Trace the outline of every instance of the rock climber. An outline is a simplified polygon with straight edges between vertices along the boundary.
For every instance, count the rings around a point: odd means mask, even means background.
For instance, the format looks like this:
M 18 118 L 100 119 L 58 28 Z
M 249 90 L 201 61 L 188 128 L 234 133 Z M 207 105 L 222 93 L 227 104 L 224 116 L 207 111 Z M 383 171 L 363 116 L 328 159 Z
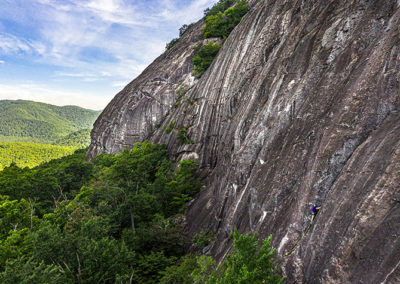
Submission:
M 312 223 L 314 219 L 321 207 L 317 207 L 316 203 L 313 203 L 311 211 L 311 221 Z

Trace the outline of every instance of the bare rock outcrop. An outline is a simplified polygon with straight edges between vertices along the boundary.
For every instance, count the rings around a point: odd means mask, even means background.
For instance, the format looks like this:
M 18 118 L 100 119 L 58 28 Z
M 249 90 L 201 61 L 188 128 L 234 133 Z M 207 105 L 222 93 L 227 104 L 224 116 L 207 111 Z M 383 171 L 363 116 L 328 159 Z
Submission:
M 148 139 L 158 126 L 159 127 L 167 114 L 169 114 L 181 93 L 185 93 L 195 84 L 197 80 L 192 74 L 193 65 L 192 64 L 194 49 L 202 39 L 202 31 L 203 21 L 200 21 L 185 32 L 180 39 L 173 47 L 162 54 L 135 79 L 125 87 L 122 91 L 118 93 L 101 114 L 95 123 L 91 134 L 92 140 L 88 152 L 88 158 L 90 159 L 102 152 L 113 153 L 118 153 L 127 148 L 132 148 L 134 143 Z
M 169 134 L 161 127 L 154 130 L 151 141 L 167 143 L 169 152 L 180 158 L 195 158 L 199 163 L 207 184 L 189 208 L 186 229 L 189 236 L 193 236 L 201 230 L 214 230 L 217 237 L 209 252 L 221 260 L 231 248 L 230 233 L 236 226 L 240 232 L 254 231 L 263 237 L 273 233 L 273 244 L 278 249 L 279 262 L 290 283 L 400 283 L 400 2 L 392 0 L 329 1 L 279 0 L 252 1 L 254 6 L 229 36 L 209 69 L 187 94 L 184 101 L 167 115 L 163 112 L 163 126 L 174 126 Z M 104 150 L 120 149 L 131 142 L 120 135 L 117 140 L 114 133 L 121 133 L 132 124 L 136 124 L 157 101 L 153 101 L 137 115 L 126 121 L 120 114 L 126 105 L 141 97 L 136 89 L 142 88 L 140 83 L 128 87 L 133 95 L 126 96 L 119 94 L 98 120 L 93 133 L 92 156 Z M 303 235 L 309 223 L 309 213 L 313 201 L 322 207 L 308 233 Z M 186 129 L 188 138 L 194 143 L 181 145 L 176 138 L 180 129 Z M 101 126 L 107 119 L 115 121 L 106 133 Z M 289 254 L 284 256 L 300 240 L 299 245 Z M 137 132 L 141 139 L 150 137 Z

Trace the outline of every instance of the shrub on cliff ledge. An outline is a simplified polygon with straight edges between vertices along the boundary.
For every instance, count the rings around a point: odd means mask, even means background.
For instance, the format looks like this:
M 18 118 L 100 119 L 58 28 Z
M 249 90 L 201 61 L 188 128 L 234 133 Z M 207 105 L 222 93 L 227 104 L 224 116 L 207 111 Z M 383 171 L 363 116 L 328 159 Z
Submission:
M 203 76 L 202 75 L 207 69 L 211 64 L 214 58 L 217 54 L 219 50 L 222 47 L 218 44 L 215 44 L 211 42 L 206 45 L 201 46 L 197 51 L 194 57 L 193 58 L 193 63 L 195 67 L 194 70 L 195 75 L 199 77 Z
M 183 36 L 184 33 L 196 24 L 194 23 L 190 23 L 189 25 L 185 24 L 182 25 L 180 29 L 179 27 L 179 37 Z
M 219 37 L 224 39 L 227 38 L 230 33 L 234 28 L 240 21 L 243 16 L 248 12 L 248 7 L 245 1 L 238 1 L 236 5 L 232 7 L 228 8 L 224 11 L 219 11 L 218 13 L 209 15 L 205 18 L 206 25 L 203 31 L 203 38 Z
M 168 50 L 172 48 L 179 40 L 179 38 L 175 38 L 173 39 L 168 43 L 166 45 L 165 49 Z
M 217 14 L 220 12 L 223 12 L 233 5 L 237 0 L 220 0 L 219 2 L 214 5 L 213 6 L 212 8 L 208 8 L 204 10 L 204 16 L 216 15 Z

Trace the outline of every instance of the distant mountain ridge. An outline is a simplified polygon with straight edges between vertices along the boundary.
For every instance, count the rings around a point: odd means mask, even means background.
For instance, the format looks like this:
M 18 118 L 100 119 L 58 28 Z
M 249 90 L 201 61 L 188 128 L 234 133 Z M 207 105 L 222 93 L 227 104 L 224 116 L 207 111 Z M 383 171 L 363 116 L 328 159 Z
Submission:
M 76 106 L 57 106 L 49 104 L 23 100 L 0 100 L 0 142 L 29 142 L 49 144 L 58 144 L 82 147 L 83 144 L 88 144 L 89 140 L 89 135 L 82 135 L 83 133 L 88 134 L 100 112 L 86 109 Z M 76 137 L 81 137 L 82 139 L 77 141 Z M 67 140 L 71 138 L 71 143 Z

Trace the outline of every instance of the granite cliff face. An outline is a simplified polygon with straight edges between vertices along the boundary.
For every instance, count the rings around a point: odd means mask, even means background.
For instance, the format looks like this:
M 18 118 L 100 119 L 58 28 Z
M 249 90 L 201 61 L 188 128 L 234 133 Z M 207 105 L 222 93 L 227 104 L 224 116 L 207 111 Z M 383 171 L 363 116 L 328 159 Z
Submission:
M 102 114 L 95 123 L 92 133 L 92 142 L 89 149 L 88 154 L 89 159 L 97 155 L 102 152 L 117 153 L 126 148 L 131 148 L 135 142 L 142 141 L 149 138 L 154 131 L 162 122 L 172 109 L 180 95 L 185 93 L 196 83 L 197 79 L 191 74 L 193 69 L 192 62 L 195 47 L 202 41 L 202 32 L 201 28 L 204 22 L 200 21 L 184 33 L 180 40 L 174 46 L 159 57 L 134 80 L 125 87 L 122 91 L 118 93 L 105 109 Z
M 267 0 L 251 2 L 252 8 L 227 39 L 211 66 L 197 83 L 190 75 L 192 47 L 200 36 L 202 21 L 185 36 L 189 39 L 161 56 L 141 75 L 116 96 L 95 124 L 89 156 L 92 157 L 102 151 L 117 152 L 133 143 L 148 138 L 155 142 L 167 143 L 170 153 L 181 159 L 191 157 L 199 162 L 206 185 L 189 208 L 186 229 L 190 237 L 202 230 L 214 230 L 218 236 L 208 251 L 221 260 L 230 249 L 229 233 L 236 226 L 240 232 L 256 231 L 261 237 L 271 234 L 279 256 L 283 256 L 301 239 L 300 243 L 292 253 L 278 260 L 289 283 L 400 283 L 400 1 L 388 0 L 333 1 Z M 183 102 L 174 108 L 174 92 L 182 80 L 190 88 Z M 322 206 L 308 233 L 302 236 L 309 223 L 309 211 L 313 201 Z M 180 145 L 176 138 L 179 129 L 187 129 L 187 135 L 195 144 Z M 162 121 L 163 126 L 173 125 L 174 130 L 169 133 L 155 124 Z

